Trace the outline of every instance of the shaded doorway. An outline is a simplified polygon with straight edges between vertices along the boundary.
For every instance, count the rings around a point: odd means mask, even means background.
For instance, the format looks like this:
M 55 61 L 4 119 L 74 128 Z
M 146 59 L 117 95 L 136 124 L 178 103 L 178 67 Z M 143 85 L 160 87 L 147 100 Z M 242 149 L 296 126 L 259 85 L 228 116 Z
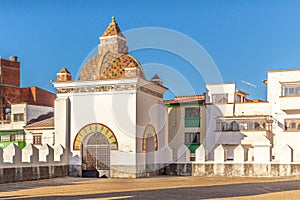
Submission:
M 108 140 L 103 133 L 96 132 L 88 135 L 83 139 L 81 151 L 82 159 L 82 177 L 100 177 L 107 178 L 109 177 L 110 163 L 110 145 Z
M 156 171 L 155 170 L 155 164 L 154 166 L 155 159 L 154 155 L 155 151 L 154 142 L 154 138 L 152 137 L 148 137 L 146 140 L 146 171 L 147 173 L 152 172 Z

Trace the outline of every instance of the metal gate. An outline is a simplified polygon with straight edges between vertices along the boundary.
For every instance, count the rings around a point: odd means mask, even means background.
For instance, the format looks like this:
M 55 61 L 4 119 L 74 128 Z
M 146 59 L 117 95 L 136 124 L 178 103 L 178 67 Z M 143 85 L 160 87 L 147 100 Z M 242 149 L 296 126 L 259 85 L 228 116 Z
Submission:
M 109 143 L 106 137 L 101 133 L 92 133 L 85 138 L 82 145 L 82 176 L 91 177 L 109 177 L 110 161 L 110 148 Z

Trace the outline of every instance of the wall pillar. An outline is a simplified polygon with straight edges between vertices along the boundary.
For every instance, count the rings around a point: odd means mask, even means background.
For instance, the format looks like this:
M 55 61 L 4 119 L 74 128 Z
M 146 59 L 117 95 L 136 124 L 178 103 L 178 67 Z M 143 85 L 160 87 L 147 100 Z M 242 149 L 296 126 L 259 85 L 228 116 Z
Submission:
M 218 145 L 216 149 L 214 151 L 214 162 L 217 163 L 224 163 L 226 159 L 227 155 L 226 157 L 226 149 L 222 146 L 224 145 Z
M 234 150 L 234 162 L 237 163 L 244 163 L 247 159 L 247 157 L 248 153 L 246 148 L 245 148 L 241 145 L 237 146 Z

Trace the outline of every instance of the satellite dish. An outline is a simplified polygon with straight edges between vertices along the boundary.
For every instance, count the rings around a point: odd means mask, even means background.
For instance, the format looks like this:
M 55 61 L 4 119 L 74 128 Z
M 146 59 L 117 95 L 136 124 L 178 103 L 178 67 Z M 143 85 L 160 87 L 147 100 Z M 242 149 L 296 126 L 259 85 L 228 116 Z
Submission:
M 7 114 L 11 113 L 11 109 L 10 108 L 6 108 L 5 111 L 6 115 Z

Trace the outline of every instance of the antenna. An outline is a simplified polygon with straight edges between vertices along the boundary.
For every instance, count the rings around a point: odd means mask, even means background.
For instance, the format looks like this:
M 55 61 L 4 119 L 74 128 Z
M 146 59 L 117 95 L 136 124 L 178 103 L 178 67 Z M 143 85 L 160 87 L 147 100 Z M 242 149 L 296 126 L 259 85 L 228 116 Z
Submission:
M 249 82 L 242 80 L 241 81 L 241 82 L 247 85 L 247 88 L 246 92 L 248 93 L 249 88 L 250 86 L 254 88 L 257 88 L 257 86 L 253 84 L 252 84 Z

